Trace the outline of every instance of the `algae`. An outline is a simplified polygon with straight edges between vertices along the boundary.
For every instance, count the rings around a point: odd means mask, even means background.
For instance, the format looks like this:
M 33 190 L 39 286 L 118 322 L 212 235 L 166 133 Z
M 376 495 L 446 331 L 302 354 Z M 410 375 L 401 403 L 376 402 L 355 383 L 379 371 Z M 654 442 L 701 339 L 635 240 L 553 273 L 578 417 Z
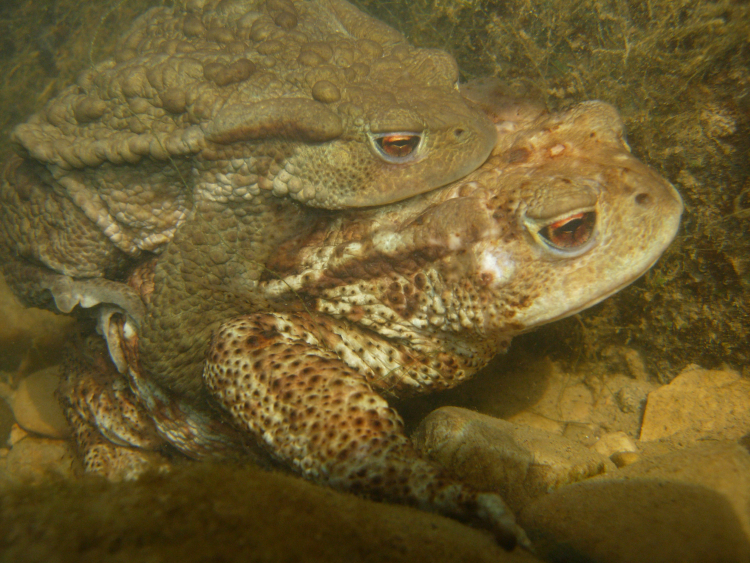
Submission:
M 6 0 L 0 6 L 0 72 L 4 78 L 0 86 L 0 157 L 4 158 L 10 149 L 8 139 L 11 129 L 40 108 L 63 88 L 74 82 L 78 74 L 91 64 L 109 56 L 113 52 L 116 39 L 139 14 L 159 3 L 146 0 L 108 0 L 104 2 L 73 2 L 69 0 Z
M 750 158 L 750 6 L 747 2 L 668 0 L 551 0 L 533 3 L 526 0 L 359 0 L 354 3 L 404 32 L 416 45 L 448 49 L 458 59 L 465 80 L 484 75 L 496 75 L 516 90 L 541 98 L 553 111 L 585 99 L 604 99 L 621 110 L 634 153 L 677 185 L 687 206 L 678 239 L 653 270 L 625 291 L 589 311 L 515 340 L 513 353 L 504 359 L 505 370 L 516 362 L 523 373 L 525 357 L 553 356 L 569 363 L 597 362 L 597 369 L 620 369 L 623 357 L 610 351 L 628 347 L 642 352 L 651 375 L 666 383 L 689 362 L 709 367 L 725 363 L 738 367 L 750 362 Z M 0 561 L 156 561 L 182 559 L 186 561 L 319 561 L 479 561 L 528 556 L 501 552 L 486 535 L 445 519 L 404 508 L 380 505 L 310 485 L 298 479 L 249 468 L 197 464 L 176 468 L 169 477 L 152 475 L 140 482 L 112 485 L 98 479 L 19 486 L 0 491 Z M 9 0 L 0 5 L 0 158 L 9 151 L 8 133 L 95 61 L 110 55 L 119 32 L 155 1 L 137 0 L 74 3 L 69 0 Z

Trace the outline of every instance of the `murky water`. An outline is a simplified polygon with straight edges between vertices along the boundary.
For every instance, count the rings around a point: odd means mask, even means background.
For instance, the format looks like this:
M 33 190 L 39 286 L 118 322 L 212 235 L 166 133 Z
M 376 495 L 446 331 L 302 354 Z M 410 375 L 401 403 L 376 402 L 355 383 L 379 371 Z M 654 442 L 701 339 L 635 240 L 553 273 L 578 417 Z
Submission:
M 686 208 L 677 238 L 656 265 L 630 287 L 588 310 L 514 339 L 510 352 L 496 360 L 474 380 L 455 389 L 395 403 L 411 433 L 432 409 L 454 404 L 531 428 L 582 447 L 581 456 L 563 460 L 555 446 L 525 438 L 509 445 L 507 432 L 486 444 L 485 422 L 460 419 L 460 434 L 481 453 L 453 455 L 453 473 L 478 487 L 502 491 L 547 560 L 564 560 L 573 552 L 597 560 L 741 561 L 750 559 L 750 463 L 747 451 L 750 363 L 750 44 L 750 6 L 734 2 L 498 2 L 371 0 L 356 5 L 401 31 L 413 45 L 447 50 L 457 59 L 463 83 L 482 76 L 497 76 L 513 94 L 537 100 L 556 113 L 584 100 L 602 99 L 619 109 L 633 154 L 667 178 L 681 194 Z M 468 560 L 534 560 L 522 551 L 507 556 L 483 533 L 440 518 L 337 495 L 283 475 L 236 466 L 203 468 L 179 461 L 170 474 L 118 486 L 85 479 L 53 397 L 58 366 L 78 325 L 69 317 L 21 307 L 4 283 L 0 288 L 0 414 L 0 480 L 9 501 L 1 504 L 0 561 L 85 560 L 261 560 Z M 97 61 L 112 55 L 117 36 L 152 3 L 135 0 L 105 3 L 36 2 L 16 0 L 0 7 L 0 71 L 4 77 L 0 110 L 0 154 L 9 161 L 11 129 L 35 112 Z M 498 467 L 536 467 L 533 479 L 507 468 L 506 477 L 497 477 Z M 493 443 L 501 443 L 516 456 L 492 457 Z M 603 460 L 598 466 L 586 457 L 592 451 Z M 33 526 L 36 519 L 44 522 L 44 535 Z

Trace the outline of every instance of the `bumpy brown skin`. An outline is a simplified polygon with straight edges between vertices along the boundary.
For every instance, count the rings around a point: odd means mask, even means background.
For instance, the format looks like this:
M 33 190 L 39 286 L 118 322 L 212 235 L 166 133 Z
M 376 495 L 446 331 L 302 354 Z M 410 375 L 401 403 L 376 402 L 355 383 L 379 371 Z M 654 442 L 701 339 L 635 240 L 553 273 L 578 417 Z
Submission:
M 156 274 L 160 281 L 140 337 L 149 370 L 191 395 L 198 390 L 204 350 L 183 340 L 181 326 L 194 325 L 205 340 L 233 308 L 228 304 L 205 310 L 203 284 L 221 285 L 250 311 L 262 308 L 253 289 L 263 264 L 278 243 L 296 233 L 309 207 L 332 209 L 378 205 L 399 200 L 441 186 L 470 172 L 484 161 L 494 145 L 495 131 L 486 115 L 460 95 L 456 85 L 458 72 L 454 59 L 442 51 L 412 48 L 398 32 L 362 13 L 343 0 L 191 0 L 147 11 L 121 39 L 113 59 L 97 64 L 12 134 L 20 156 L 7 164 L 0 187 L 0 252 L 8 281 L 27 303 L 68 312 L 78 303 L 116 302 L 134 317 L 132 293 L 117 300 L 108 285 L 91 282 L 99 278 L 121 280 L 122 272 L 152 253 L 167 253 Z M 399 134 L 408 134 L 421 141 L 400 157 Z M 395 134 L 391 155 L 379 148 L 378 135 Z
M 454 386 L 471 375 L 510 342 L 513 335 L 588 307 L 633 281 L 653 264 L 676 234 L 683 204 L 671 185 L 630 155 L 617 113 L 608 105 L 592 101 L 556 115 L 541 114 L 532 106 L 496 112 L 500 141 L 487 163 L 466 178 L 448 187 L 388 206 L 307 217 L 297 235 L 278 245 L 255 289 L 263 309 L 232 315 L 229 286 L 204 284 L 204 298 L 228 315 L 211 339 L 200 388 L 193 396 L 158 385 L 141 354 L 141 333 L 118 313 L 107 334 L 110 353 L 123 368 L 131 395 L 123 395 L 115 373 L 107 384 L 80 359 L 71 361 L 61 393 L 87 463 L 91 469 L 110 468 L 110 476 L 133 476 L 142 470 L 144 450 L 177 451 L 194 458 L 243 452 L 255 444 L 307 477 L 337 487 L 437 511 L 490 529 L 504 546 L 527 542 L 500 498 L 456 483 L 415 454 L 398 417 L 383 397 L 411 395 Z M 158 291 L 161 260 L 177 260 L 169 254 L 139 268 L 130 282 L 152 309 Z M 150 418 L 160 445 L 144 444 L 116 409 L 122 403 L 142 428 Z M 202 348 L 201 335 L 185 325 L 185 341 Z M 110 439 L 109 451 L 93 438 L 100 427 Z M 116 405 L 105 400 L 120 391 Z M 134 452 L 128 464 L 126 451 Z

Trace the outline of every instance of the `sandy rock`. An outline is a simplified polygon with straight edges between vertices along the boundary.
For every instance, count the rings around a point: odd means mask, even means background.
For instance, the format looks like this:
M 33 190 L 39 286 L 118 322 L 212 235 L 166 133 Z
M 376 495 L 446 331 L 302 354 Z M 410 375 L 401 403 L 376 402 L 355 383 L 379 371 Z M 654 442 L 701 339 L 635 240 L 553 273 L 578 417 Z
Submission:
M 610 456 L 611 461 L 619 468 L 625 467 L 632 464 L 637 462 L 641 460 L 641 456 L 638 452 L 625 451 L 621 451 L 615 453 Z
M 552 561 L 604 561 L 615 563 L 652 561 L 690 563 L 750 561 L 750 452 L 737 442 L 723 442 L 716 444 L 705 444 L 648 459 L 611 473 L 562 488 L 533 502 L 520 513 L 519 522 L 526 530 L 542 557 Z
M 55 366 L 34 373 L 22 379 L 12 398 L 11 406 L 16 420 L 21 427 L 30 432 L 53 438 L 63 438 L 69 434 L 69 428 L 61 407 L 54 394 L 59 382 L 59 368 Z
M 649 392 L 657 388 L 655 384 L 619 374 L 608 376 L 579 373 L 566 373 L 559 364 L 552 364 L 547 376 L 545 390 L 535 404 L 529 406 L 523 411 L 504 418 L 515 423 L 528 425 L 547 430 L 554 430 L 557 424 L 562 429 L 562 433 L 587 445 L 596 441 L 597 428 L 614 429 L 621 430 L 633 437 L 637 436 L 640 428 L 642 410 Z M 579 436 L 575 436 L 575 428 L 570 428 L 571 422 L 580 425 L 589 425 L 588 430 Z
M 3 491 L 3 501 L 0 505 L 0 546 L 5 547 L 0 560 L 16 563 L 37 563 L 41 561 L 117 563 L 129 561 L 176 561 L 187 563 L 213 561 L 240 562 L 371 563 L 537 563 L 541 561 L 520 549 L 504 552 L 487 533 L 437 515 L 407 507 L 369 501 L 315 485 L 301 479 L 251 467 L 238 467 L 231 464 L 196 464 L 179 465 L 168 475 L 149 475 L 137 481 L 114 484 L 94 477 L 77 482 L 67 481 Z
M 73 477 L 79 470 L 79 465 L 68 441 L 38 437 L 29 435 L 14 444 L 6 456 L 0 458 L 0 484 L 23 482 L 43 482 L 53 475 L 65 477 Z
M 735 439 L 747 434 L 750 429 L 750 380 L 743 379 L 739 374 L 733 371 L 705 370 L 695 366 L 689 366 L 669 384 L 649 393 L 641 429 L 640 439 L 645 442 L 662 439 L 672 436 L 678 436 L 681 440 L 690 442 L 702 439 Z
M 482 490 L 497 490 L 515 512 L 532 499 L 560 486 L 614 469 L 614 465 L 604 457 L 573 441 L 537 429 L 519 425 L 456 407 L 443 407 L 430 414 L 421 424 L 412 437 L 416 446 L 424 455 L 446 467 L 460 479 Z
M 603 434 L 593 446 L 593 450 L 606 457 L 611 457 L 613 454 L 623 452 L 637 452 L 638 449 L 634 441 L 626 434 L 620 431 Z

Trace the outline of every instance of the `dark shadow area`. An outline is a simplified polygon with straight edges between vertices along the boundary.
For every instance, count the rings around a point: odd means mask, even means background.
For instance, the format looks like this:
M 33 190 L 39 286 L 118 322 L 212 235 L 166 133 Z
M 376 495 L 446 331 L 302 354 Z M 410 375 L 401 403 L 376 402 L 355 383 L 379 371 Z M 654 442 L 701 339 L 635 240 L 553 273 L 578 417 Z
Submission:
M 484 368 L 471 379 L 452 389 L 399 401 L 393 401 L 394 406 L 404 418 L 408 433 L 426 414 L 439 407 L 449 405 L 462 407 L 500 418 L 507 418 L 532 406 L 541 398 L 546 389 L 551 367 L 551 363 L 547 356 L 549 348 L 544 338 L 538 332 L 517 337 L 512 343 L 508 352 L 499 354 Z

